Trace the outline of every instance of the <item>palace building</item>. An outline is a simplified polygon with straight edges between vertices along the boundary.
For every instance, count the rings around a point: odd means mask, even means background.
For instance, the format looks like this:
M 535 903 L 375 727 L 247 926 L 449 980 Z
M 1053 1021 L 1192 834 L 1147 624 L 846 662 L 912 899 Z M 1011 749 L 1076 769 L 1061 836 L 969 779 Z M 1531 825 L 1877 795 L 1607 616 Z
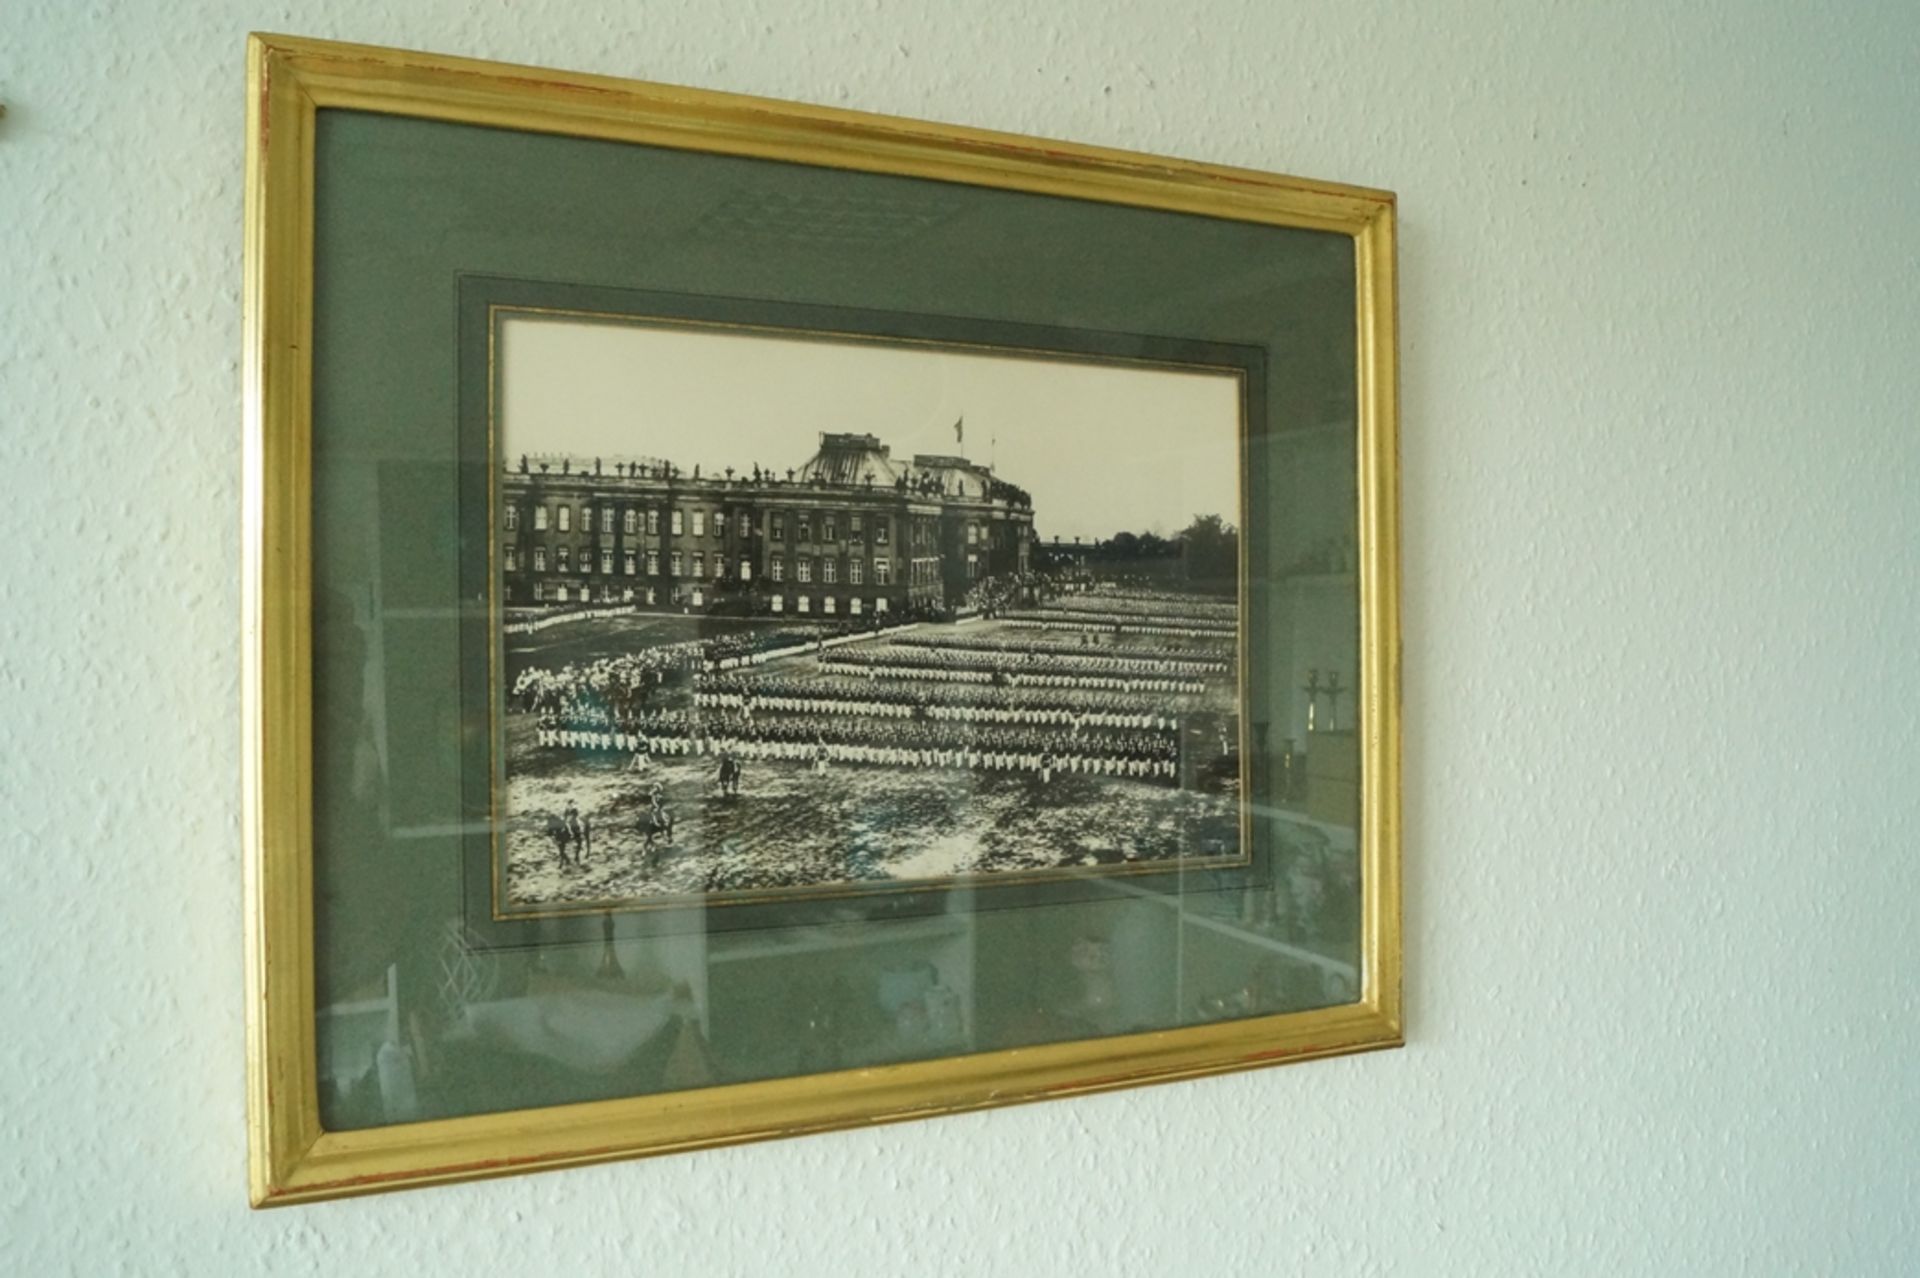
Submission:
M 511 461 L 500 480 L 497 536 L 505 606 L 511 609 L 623 603 L 839 618 L 948 611 L 961 607 L 973 586 L 989 578 L 1027 572 L 1033 536 L 1032 501 L 1026 492 L 965 458 L 927 454 L 900 461 L 872 434 L 823 433 L 816 452 L 803 466 L 777 473 L 757 467 L 705 475 L 659 460 L 536 456 Z

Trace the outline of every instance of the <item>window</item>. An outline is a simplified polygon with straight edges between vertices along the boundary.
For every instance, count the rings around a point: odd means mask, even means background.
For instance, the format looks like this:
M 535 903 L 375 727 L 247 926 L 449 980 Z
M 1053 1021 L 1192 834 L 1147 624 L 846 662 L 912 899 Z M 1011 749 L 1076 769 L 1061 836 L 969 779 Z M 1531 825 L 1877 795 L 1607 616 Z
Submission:
M 740 559 L 739 564 L 739 579 L 743 582 L 747 582 L 751 580 L 751 561 L 747 556 L 743 555 Z
M 504 512 L 504 526 L 507 531 L 517 531 L 519 524 L 519 507 L 512 505 L 507 505 Z
M 771 581 L 780 582 L 784 580 L 784 557 L 778 553 L 771 556 L 769 570 Z
M 810 613 L 810 597 L 806 595 L 799 595 L 797 598 L 797 611 L 801 613 Z
M 703 552 L 694 552 L 691 560 L 692 576 L 698 578 L 705 575 L 705 556 Z
M 600 551 L 599 560 L 599 571 L 604 574 L 611 574 L 613 570 L 612 564 L 613 554 L 611 549 L 604 548 Z
M 602 534 L 612 534 L 614 527 L 615 509 L 610 506 L 603 506 L 600 513 L 601 529 Z
M 776 594 L 771 597 L 771 610 L 775 613 L 781 613 L 784 609 L 784 595 Z
M 796 559 L 797 580 L 803 583 L 812 582 L 812 567 L 813 561 L 810 556 L 802 556 Z
M 887 586 L 891 584 L 891 560 L 884 558 L 879 558 L 874 561 L 874 580 L 876 585 Z
M 592 506 L 588 504 L 581 507 L 580 530 L 584 533 L 590 534 L 593 530 L 594 525 L 593 516 L 594 512 Z
M 660 569 L 659 551 L 648 551 L 646 557 L 646 571 L 649 576 L 658 576 Z
M 798 542 L 804 543 L 811 540 L 812 518 L 811 513 L 803 513 L 798 517 L 796 538 Z
M 704 536 L 706 531 L 707 516 L 705 510 L 695 510 L 692 514 L 692 531 L 694 536 Z
M 822 536 L 824 541 L 830 543 L 836 541 L 836 521 L 832 515 L 823 517 L 823 531 Z
M 647 534 L 651 536 L 658 536 L 660 531 L 660 512 L 656 509 L 649 509 L 647 513 Z
M 863 558 L 855 557 L 848 561 L 848 579 L 850 584 L 857 585 L 863 584 Z
M 888 612 L 888 601 L 885 596 L 876 597 L 874 602 L 876 614 L 882 614 Z
M 822 581 L 828 584 L 835 584 L 837 580 L 837 574 L 838 560 L 829 556 L 822 561 Z
M 883 546 L 889 544 L 890 532 L 890 519 L 883 517 L 875 519 L 874 532 L 874 544 Z
M 555 597 L 558 602 L 565 603 L 570 601 L 570 593 L 569 588 L 566 584 L 562 583 L 557 586 Z
M 671 513 L 670 531 L 672 535 L 681 535 L 684 530 L 684 512 L 676 507 Z
M 863 516 L 856 514 L 849 517 L 849 529 L 850 539 L 857 544 L 863 540 Z
M 592 600 L 592 588 L 586 585 L 582 585 L 580 593 L 581 602 L 589 604 Z
M 849 599 L 849 611 L 851 615 L 859 616 L 862 611 L 862 602 L 857 596 Z
M 534 551 L 533 562 L 535 572 L 545 572 L 547 567 L 547 556 L 545 547 L 536 547 Z
M 562 546 L 557 549 L 557 565 L 558 571 L 564 573 L 570 571 L 570 551 L 568 547 Z
M 743 539 L 750 538 L 752 530 L 752 518 L 751 513 L 742 511 L 738 517 L 738 536 Z
M 503 557 L 504 561 L 504 571 L 509 572 L 516 572 L 518 568 L 518 558 L 516 548 L 512 546 L 504 547 Z
M 628 508 L 622 514 L 622 530 L 624 534 L 631 535 L 637 533 L 637 513 L 633 508 Z
M 671 576 L 677 577 L 682 574 L 683 562 L 682 552 L 675 551 L 670 554 L 669 571 Z
M 716 553 L 713 557 L 713 576 L 716 581 L 725 578 L 725 558 L 723 554 Z
M 978 527 L 971 522 L 966 525 L 966 541 L 969 546 L 973 546 L 977 544 L 978 534 Z
M 834 596 L 829 595 L 824 597 L 824 612 L 827 614 L 834 614 L 836 610 L 836 600 Z
M 536 531 L 543 531 L 548 529 L 548 509 L 544 505 L 534 507 L 534 527 Z
M 630 576 L 637 575 L 637 554 L 630 550 L 624 553 L 623 560 L 623 567 L 625 574 Z
M 543 583 L 535 581 L 533 585 L 533 600 L 536 602 L 542 602 L 544 594 Z
M 558 508 L 558 530 L 564 532 L 571 530 L 571 515 L 572 511 L 570 506 L 563 505 Z

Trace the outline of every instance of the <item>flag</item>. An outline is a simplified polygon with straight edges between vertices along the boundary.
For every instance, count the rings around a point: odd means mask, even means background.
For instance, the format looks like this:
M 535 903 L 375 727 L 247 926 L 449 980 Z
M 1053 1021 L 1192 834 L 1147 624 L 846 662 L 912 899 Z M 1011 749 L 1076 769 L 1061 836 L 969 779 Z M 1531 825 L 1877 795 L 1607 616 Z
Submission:
M 964 439 L 963 416 L 955 421 L 954 427 L 957 443 L 963 443 Z

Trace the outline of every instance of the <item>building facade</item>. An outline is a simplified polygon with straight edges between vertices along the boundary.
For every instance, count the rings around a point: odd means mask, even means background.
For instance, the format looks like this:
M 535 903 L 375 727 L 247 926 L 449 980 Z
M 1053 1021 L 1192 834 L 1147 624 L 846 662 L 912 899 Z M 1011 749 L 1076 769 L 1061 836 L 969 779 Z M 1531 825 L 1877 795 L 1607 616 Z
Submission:
M 545 456 L 515 459 L 502 475 L 494 518 L 504 603 L 509 610 L 615 604 L 838 618 L 927 614 L 957 610 L 985 581 L 1027 572 L 1034 532 L 1029 494 L 964 458 L 927 455 L 897 461 L 873 435 L 827 433 L 806 464 L 778 473 L 757 467 L 705 476 L 659 460 Z

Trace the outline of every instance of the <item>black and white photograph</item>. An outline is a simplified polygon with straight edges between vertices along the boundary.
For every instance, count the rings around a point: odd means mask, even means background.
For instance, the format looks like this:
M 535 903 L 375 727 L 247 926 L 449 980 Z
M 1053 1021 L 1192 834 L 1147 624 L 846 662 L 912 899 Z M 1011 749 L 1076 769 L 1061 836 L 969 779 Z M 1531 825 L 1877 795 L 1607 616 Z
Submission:
M 1244 784 L 1240 705 L 1243 370 L 1097 358 L 1054 352 L 501 308 L 493 317 L 494 614 L 497 620 L 496 885 L 507 911 L 602 908 L 799 892 L 827 895 L 1241 863 Z

